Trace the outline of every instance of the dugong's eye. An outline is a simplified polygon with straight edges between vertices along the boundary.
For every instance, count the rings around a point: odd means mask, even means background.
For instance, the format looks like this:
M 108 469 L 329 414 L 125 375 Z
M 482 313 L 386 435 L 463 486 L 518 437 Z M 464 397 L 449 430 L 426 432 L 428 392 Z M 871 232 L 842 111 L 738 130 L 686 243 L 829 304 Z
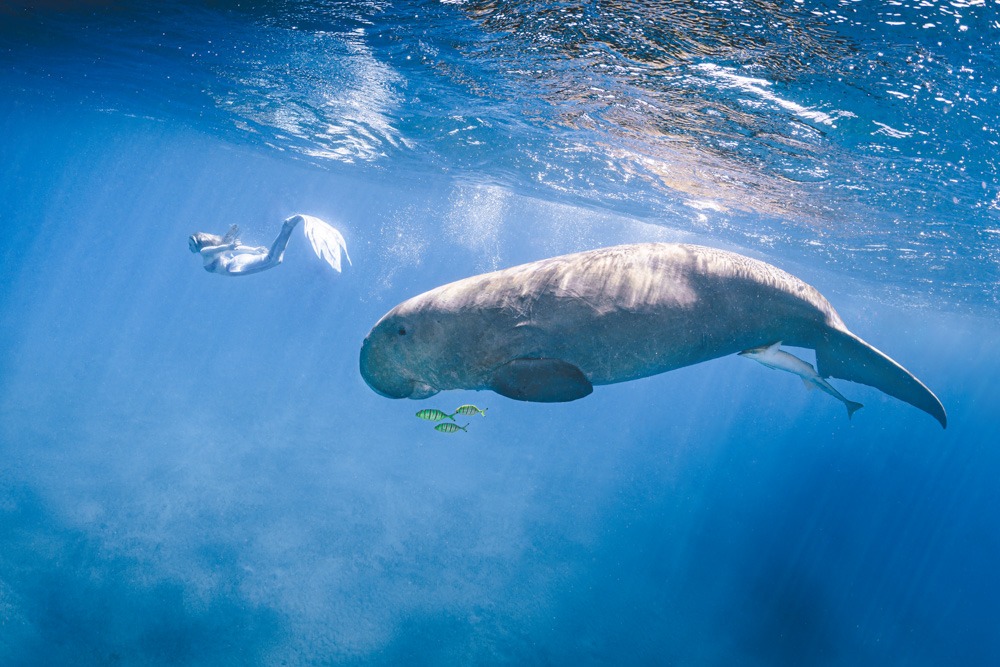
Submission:
M 403 327 L 399 327 L 398 332 L 399 335 L 402 336 L 406 335 L 407 332 L 405 328 Z

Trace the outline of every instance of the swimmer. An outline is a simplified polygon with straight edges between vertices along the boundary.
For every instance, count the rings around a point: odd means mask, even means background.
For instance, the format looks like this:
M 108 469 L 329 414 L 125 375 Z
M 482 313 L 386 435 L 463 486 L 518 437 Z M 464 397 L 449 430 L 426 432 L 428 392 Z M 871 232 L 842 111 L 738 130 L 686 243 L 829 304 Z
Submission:
M 336 271 L 341 272 L 341 250 L 350 264 L 345 241 L 340 232 L 320 219 L 306 215 L 294 215 L 284 221 L 281 230 L 270 247 L 242 245 L 238 237 L 239 229 L 237 225 L 232 225 L 226 235 L 221 237 L 210 233 L 199 232 L 189 236 L 189 248 L 192 253 L 199 253 L 203 259 L 205 270 L 222 275 L 235 276 L 257 273 L 278 266 L 283 260 L 283 255 L 293 230 L 298 223 L 303 223 L 304 234 L 318 257 L 326 262 Z

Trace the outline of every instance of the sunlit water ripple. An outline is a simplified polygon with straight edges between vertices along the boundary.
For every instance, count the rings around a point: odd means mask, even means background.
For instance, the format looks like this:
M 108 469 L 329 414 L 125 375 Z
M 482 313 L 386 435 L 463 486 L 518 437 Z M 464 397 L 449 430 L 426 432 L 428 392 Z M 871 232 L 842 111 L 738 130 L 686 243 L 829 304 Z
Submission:
M 917 302 L 944 298 L 959 307 L 995 307 L 1000 299 L 1000 191 L 998 177 L 997 13 L 984 2 L 908 2 L 877 7 L 857 2 L 521 2 L 453 1 L 415 2 L 163 3 L 95 2 L 71 12 L 6 5 L 1 43 L 11 66 L 6 77 L 20 90 L 78 98 L 93 106 L 185 123 L 335 170 L 365 170 L 382 177 L 440 175 L 550 199 L 613 210 L 722 241 L 768 250 L 794 248 L 842 270 L 875 277 L 904 298 Z

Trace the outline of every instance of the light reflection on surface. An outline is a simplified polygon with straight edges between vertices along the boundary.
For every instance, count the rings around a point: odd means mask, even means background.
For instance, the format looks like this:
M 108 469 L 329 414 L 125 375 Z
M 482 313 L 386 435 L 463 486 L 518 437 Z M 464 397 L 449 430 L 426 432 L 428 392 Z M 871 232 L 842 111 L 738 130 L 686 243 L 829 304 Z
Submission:
M 883 6 L 832 0 L 789 3 L 717 0 L 696 4 L 675 1 L 527 2 L 416 0 L 404 3 L 302 1 L 150 7 L 141 2 L 103 10 L 9 12 L 0 39 L 9 56 L 13 91 L 54 85 L 113 113 L 138 107 L 137 113 L 214 129 L 230 140 L 258 144 L 329 169 L 358 168 L 422 178 L 428 175 L 499 185 L 521 194 L 604 208 L 754 247 L 805 247 L 847 270 L 880 271 L 904 285 L 925 279 L 954 286 L 982 283 L 980 295 L 995 303 L 1000 279 L 1000 238 L 980 230 L 1000 226 L 998 163 L 997 39 L 1000 23 L 983 2 L 908 2 Z M 888 242 L 876 261 L 863 249 L 891 238 L 901 237 L 920 259 Z M 83 62 L 88 69 L 85 82 L 75 75 Z

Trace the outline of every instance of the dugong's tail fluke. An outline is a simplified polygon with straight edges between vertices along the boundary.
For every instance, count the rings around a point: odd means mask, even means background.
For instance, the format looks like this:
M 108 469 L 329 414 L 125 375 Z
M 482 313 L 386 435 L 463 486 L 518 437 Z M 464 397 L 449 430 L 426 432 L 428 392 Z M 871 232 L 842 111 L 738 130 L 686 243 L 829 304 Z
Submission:
M 869 385 L 912 405 L 926 412 L 938 420 L 944 428 L 948 424 L 944 407 L 938 399 L 926 386 L 899 364 L 855 335 L 845 331 L 830 330 L 816 348 L 818 374 L 824 377 L 835 377 Z

